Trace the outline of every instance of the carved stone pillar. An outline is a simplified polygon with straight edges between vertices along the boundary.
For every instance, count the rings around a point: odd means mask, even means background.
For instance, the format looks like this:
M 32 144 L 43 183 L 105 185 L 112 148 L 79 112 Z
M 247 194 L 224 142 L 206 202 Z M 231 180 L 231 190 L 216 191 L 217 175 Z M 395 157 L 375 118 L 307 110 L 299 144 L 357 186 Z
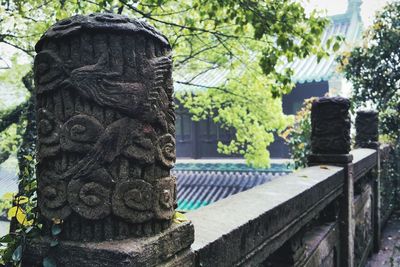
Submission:
M 311 144 L 312 154 L 309 159 L 310 163 L 314 162 L 323 163 L 346 163 L 352 161 L 352 157 L 349 153 L 351 149 L 350 130 L 351 121 L 349 113 L 350 103 L 348 99 L 340 97 L 323 97 L 314 102 L 312 107 L 311 119 L 312 123 Z
M 379 137 L 378 126 L 379 123 L 378 112 L 371 110 L 367 111 L 358 111 L 355 122 L 356 132 L 356 136 L 355 140 L 356 142 L 356 146 L 360 148 L 376 148 L 380 146 L 378 141 Z
M 354 222 L 353 218 L 354 210 L 353 200 L 354 196 L 353 157 L 350 153 L 351 147 L 350 130 L 351 122 L 349 112 L 350 104 L 349 100 L 341 97 L 336 97 L 328 98 L 324 97 L 314 102 L 312 106 L 311 120 L 312 124 L 312 133 L 311 140 L 312 154 L 308 157 L 309 165 L 319 165 L 324 164 L 342 166 L 344 169 L 343 194 L 339 201 L 339 216 L 338 220 L 340 231 L 340 266 L 352 267 L 354 264 Z M 335 214 L 337 211 L 329 212 Z
M 34 63 L 37 103 L 38 133 L 37 158 L 38 202 L 45 236 L 49 235 L 53 220 L 63 221 L 60 239 L 75 241 L 100 241 L 125 239 L 135 237 L 153 236 L 170 229 L 176 203 L 176 178 L 169 174 L 175 163 L 175 118 L 173 102 L 173 95 L 171 48 L 166 37 L 145 22 L 113 14 L 92 14 L 88 16 L 78 15 L 61 21 L 51 27 L 42 37 L 36 46 L 37 55 Z M 190 235 L 184 238 L 193 239 Z

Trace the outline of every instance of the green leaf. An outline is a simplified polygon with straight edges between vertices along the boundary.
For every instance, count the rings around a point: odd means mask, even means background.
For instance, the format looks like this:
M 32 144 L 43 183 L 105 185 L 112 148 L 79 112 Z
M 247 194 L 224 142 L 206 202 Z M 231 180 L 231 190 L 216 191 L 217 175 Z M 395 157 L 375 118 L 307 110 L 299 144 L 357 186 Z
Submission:
M 1 237 L 0 239 L 0 243 L 9 243 L 13 241 L 14 241 L 14 240 L 10 234 L 8 234 L 6 235 Z
M 31 155 L 24 155 L 23 157 L 29 161 L 32 161 L 33 159 Z
M 340 46 L 340 45 L 337 41 L 333 46 L 333 51 L 335 52 L 339 50 Z
M 21 260 L 22 256 L 22 245 L 19 245 L 14 251 L 12 255 L 12 260 L 15 262 L 19 262 Z
M 56 267 L 57 265 L 56 266 L 56 261 L 51 257 L 47 256 L 49 257 L 45 257 L 43 260 L 43 267 Z
M 56 236 L 61 233 L 62 229 L 60 225 L 58 224 L 53 224 L 52 229 L 51 227 L 51 232 L 53 236 Z

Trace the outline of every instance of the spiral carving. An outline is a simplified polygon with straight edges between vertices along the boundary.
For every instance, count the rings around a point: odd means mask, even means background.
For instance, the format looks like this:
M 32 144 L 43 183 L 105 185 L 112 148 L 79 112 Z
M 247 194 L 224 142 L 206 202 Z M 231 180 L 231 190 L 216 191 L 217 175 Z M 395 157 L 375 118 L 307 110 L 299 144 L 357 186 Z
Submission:
M 134 180 L 117 184 L 113 197 L 112 202 L 113 212 L 120 217 L 130 222 L 135 223 L 139 223 L 144 222 L 152 218 L 153 216 L 152 208 L 154 196 L 153 195 L 153 186 L 143 180 Z
M 68 184 L 68 200 L 72 209 L 83 217 L 89 219 L 100 219 L 105 217 L 111 213 L 111 195 L 113 182 L 111 176 L 103 169 L 97 169 L 88 176 L 84 178 L 73 180 Z
M 61 126 L 60 122 L 55 118 L 54 114 L 45 109 L 39 109 L 37 114 L 38 118 L 38 126 L 39 145 L 39 149 L 40 155 L 47 156 L 54 156 L 59 152 L 60 148 L 60 136 L 59 134 Z
M 175 139 L 171 134 L 167 134 L 162 136 L 161 136 L 158 141 L 157 151 L 158 151 L 157 155 L 158 159 L 165 167 L 169 168 L 173 168 L 175 164 L 176 158 L 176 144 Z
M 93 146 L 104 131 L 103 127 L 99 121 L 93 117 L 81 114 L 75 116 L 70 119 L 62 126 L 61 135 L 61 147 L 64 151 L 79 152 L 87 152 L 91 150 Z
M 58 219 L 66 219 L 71 213 L 71 209 L 68 205 L 67 200 L 67 183 L 59 178 L 61 177 L 54 173 L 50 172 L 46 172 L 41 175 L 42 179 L 38 180 L 38 186 L 39 190 L 38 195 L 38 205 L 40 209 L 43 216 L 50 220 L 57 218 Z

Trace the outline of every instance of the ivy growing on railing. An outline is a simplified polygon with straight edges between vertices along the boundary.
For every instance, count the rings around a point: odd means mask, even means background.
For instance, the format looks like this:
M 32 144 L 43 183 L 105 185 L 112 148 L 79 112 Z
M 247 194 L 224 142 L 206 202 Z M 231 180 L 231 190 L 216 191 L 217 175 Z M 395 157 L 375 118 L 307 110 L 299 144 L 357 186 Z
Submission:
M 305 100 L 300 110 L 296 113 L 295 117 L 294 124 L 286 129 L 281 135 L 281 136 L 289 147 L 290 151 L 290 155 L 294 163 L 295 169 L 307 167 L 307 158 L 311 153 L 311 108 L 312 104 L 317 98 L 313 97 Z

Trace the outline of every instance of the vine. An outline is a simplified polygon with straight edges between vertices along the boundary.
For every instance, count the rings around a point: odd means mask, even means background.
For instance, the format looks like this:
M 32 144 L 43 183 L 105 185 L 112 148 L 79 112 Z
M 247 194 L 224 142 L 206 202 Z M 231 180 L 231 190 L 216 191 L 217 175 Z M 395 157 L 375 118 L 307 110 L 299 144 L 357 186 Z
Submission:
M 289 147 L 290 151 L 290 155 L 294 162 L 295 169 L 307 167 L 307 159 L 311 152 L 311 110 L 312 104 L 317 98 L 313 97 L 305 100 L 300 110 L 296 113 L 293 125 L 287 128 L 281 135 L 281 136 Z

